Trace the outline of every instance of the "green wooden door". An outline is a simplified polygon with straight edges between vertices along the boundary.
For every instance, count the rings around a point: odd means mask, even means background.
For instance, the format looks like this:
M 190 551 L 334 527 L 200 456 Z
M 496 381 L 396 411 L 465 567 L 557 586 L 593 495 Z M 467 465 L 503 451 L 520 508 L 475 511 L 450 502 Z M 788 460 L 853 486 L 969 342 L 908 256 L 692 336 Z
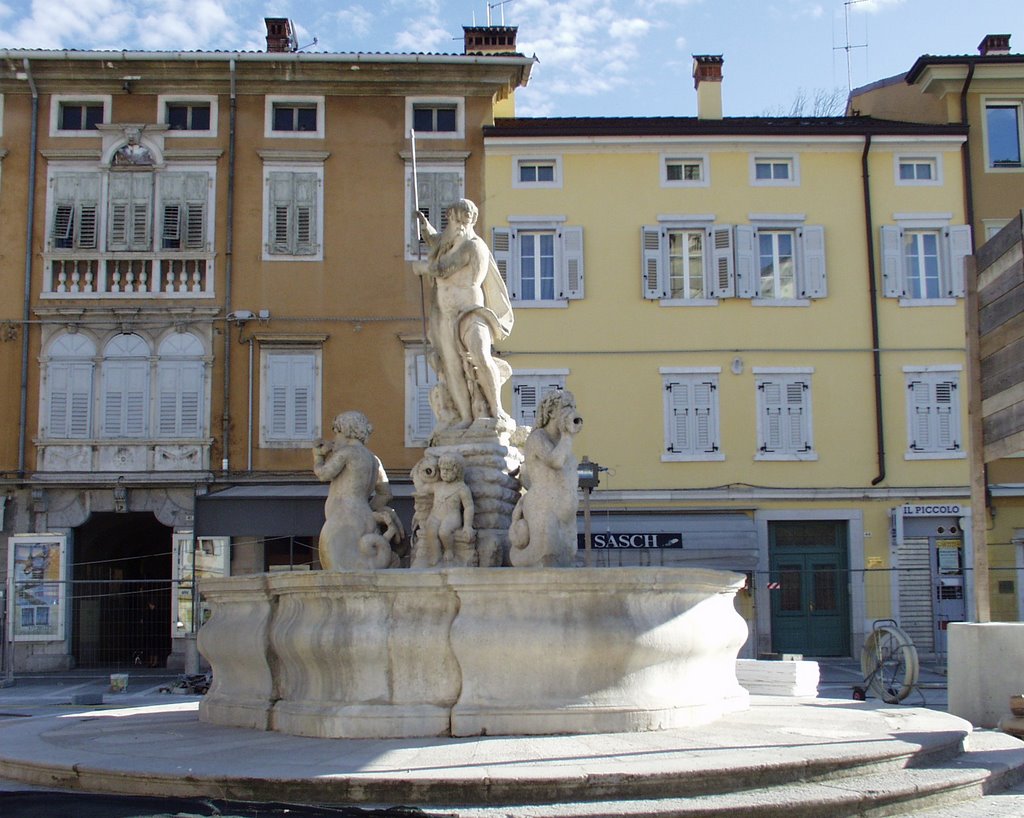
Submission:
M 845 523 L 810 521 L 794 521 L 769 524 L 769 545 L 770 586 L 773 651 L 777 653 L 798 653 L 810 656 L 847 656 L 850 649 L 849 574 Z

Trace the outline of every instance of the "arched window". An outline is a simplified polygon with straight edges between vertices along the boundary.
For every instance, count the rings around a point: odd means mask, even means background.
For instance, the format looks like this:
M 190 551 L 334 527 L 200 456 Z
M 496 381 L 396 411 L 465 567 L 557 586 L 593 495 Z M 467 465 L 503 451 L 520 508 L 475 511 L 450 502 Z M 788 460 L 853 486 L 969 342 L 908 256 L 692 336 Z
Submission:
M 50 346 L 46 372 L 46 394 L 47 402 L 46 425 L 41 436 L 52 439 L 82 439 L 91 437 L 92 418 L 94 358 L 96 354 L 96 347 L 90 338 L 80 333 L 64 333 L 56 338 Z
M 112 338 L 105 347 L 102 365 L 102 436 L 109 438 L 142 438 L 147 436 L 149 408 L 150 349 L 145 340 L 136 334 L 120 334 Z
M 203 416 L 204 378 L 203 345 L 194 334 L 177 332 L 169 335 L 161 342 L 158 349 L 157 378 L 157 423 L 156 436 L 162 438 L 197 438 L 203 434 Z

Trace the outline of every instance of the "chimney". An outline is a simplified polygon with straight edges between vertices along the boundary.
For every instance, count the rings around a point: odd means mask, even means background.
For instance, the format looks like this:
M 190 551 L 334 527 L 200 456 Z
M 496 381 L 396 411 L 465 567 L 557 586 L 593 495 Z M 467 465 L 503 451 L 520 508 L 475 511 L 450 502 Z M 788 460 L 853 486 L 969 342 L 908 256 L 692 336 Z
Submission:
M 693 68 L 694 86 L 697 92 L 697 115 L 699 119 L 722 119 L 723 115 L 721 86 L 723 59 L 722 55 L 693 55 Z
M 487 26 L 464 26 L 464 54 L 507 54 L 516 53 L 516 46 L 517 26 Z
M 1010 54 L 1010 34 L 989 34 L 984 37 L 978 47 L 980 56 L 1001 56 Z
M 298 51 L 298 44 L 294 34 L 294 29 L 290 20 L 286 18 L 265 18 L 267 49 L 268 53 L 275 52 L 286 53 Z

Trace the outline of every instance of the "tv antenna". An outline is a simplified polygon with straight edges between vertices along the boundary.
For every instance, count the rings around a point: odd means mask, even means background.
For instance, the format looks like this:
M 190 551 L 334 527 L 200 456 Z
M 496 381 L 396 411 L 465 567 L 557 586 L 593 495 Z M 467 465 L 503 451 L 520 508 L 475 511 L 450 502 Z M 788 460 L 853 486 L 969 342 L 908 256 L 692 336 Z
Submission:
M 867 48 L 867 43 L 857 44 L 851 44 L 850 39 L 850 7 L 860 3 L 868 2 L 870 0 L 844 0 L 845 43 L 840 46 L 834 46 L 834 51 L 841 50 L 846 52 L 847 79 L 848 81 L 848 92 L 852 91 L 852 75 L 851 50 L 858 48 Z
M 500 8 L 501 14 L 501 26 L 505 26 L 504 6 L 513 1 L 514 0 L 498 0 L 495 2 L 487 2 L 487 25 L 489 28 L 492 24 L 491 13 L 493 9 Z

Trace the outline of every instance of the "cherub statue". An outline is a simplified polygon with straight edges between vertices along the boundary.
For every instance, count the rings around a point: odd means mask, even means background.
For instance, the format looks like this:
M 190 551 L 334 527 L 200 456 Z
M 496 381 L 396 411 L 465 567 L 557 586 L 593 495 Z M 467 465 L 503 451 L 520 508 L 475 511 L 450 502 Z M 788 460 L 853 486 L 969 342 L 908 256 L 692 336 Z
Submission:
M 424 567 L 436 565 L 440 562 L 461 566 L 478 566 L 479 556 L 475 548 L 476 532 L 473 527 L 475 507 L 471 491 L 464 481 L 464 460 L 458 453 L 446 453 L 437 458 L 437 479 L 433 486 L 432 502 L 429 514 L 423 523 L 412 567 Z
M 404 537 L 401 523 L 396 514 L 387 504 L 391 498 L 387 476 L 380 461 L 364 444 L 372 432 L 372 425 L 362 413 L 352 411 L 338 414 L 331 427 L 337 433 L 334 441 L 317 440 L 313 448 L 314 472 L 321 481 L 331 481 L 325 508 L 325 522 L 319 537 L 319 559 L 324 570 L 352 570 L 397 567 L 398 559 L 390 547 Z
M 573 564 L 577 549 L 576 515 L 578 508 L 578 485 L 577 462 L 572 450 L 572 440 L 582 427 L 582 419 L 576 411 L 575 399 L 570 391 L 556 390 L 547 393 L 541 401 L 537 416 L 537 425 L 530 433 L 523 448 L 524 462 L 520 471 L 520 479 L 525 490 L 514 510 L 509 532 L 510 548 L 509 560 L 513 566 L 552 566 L 567 567 Z

